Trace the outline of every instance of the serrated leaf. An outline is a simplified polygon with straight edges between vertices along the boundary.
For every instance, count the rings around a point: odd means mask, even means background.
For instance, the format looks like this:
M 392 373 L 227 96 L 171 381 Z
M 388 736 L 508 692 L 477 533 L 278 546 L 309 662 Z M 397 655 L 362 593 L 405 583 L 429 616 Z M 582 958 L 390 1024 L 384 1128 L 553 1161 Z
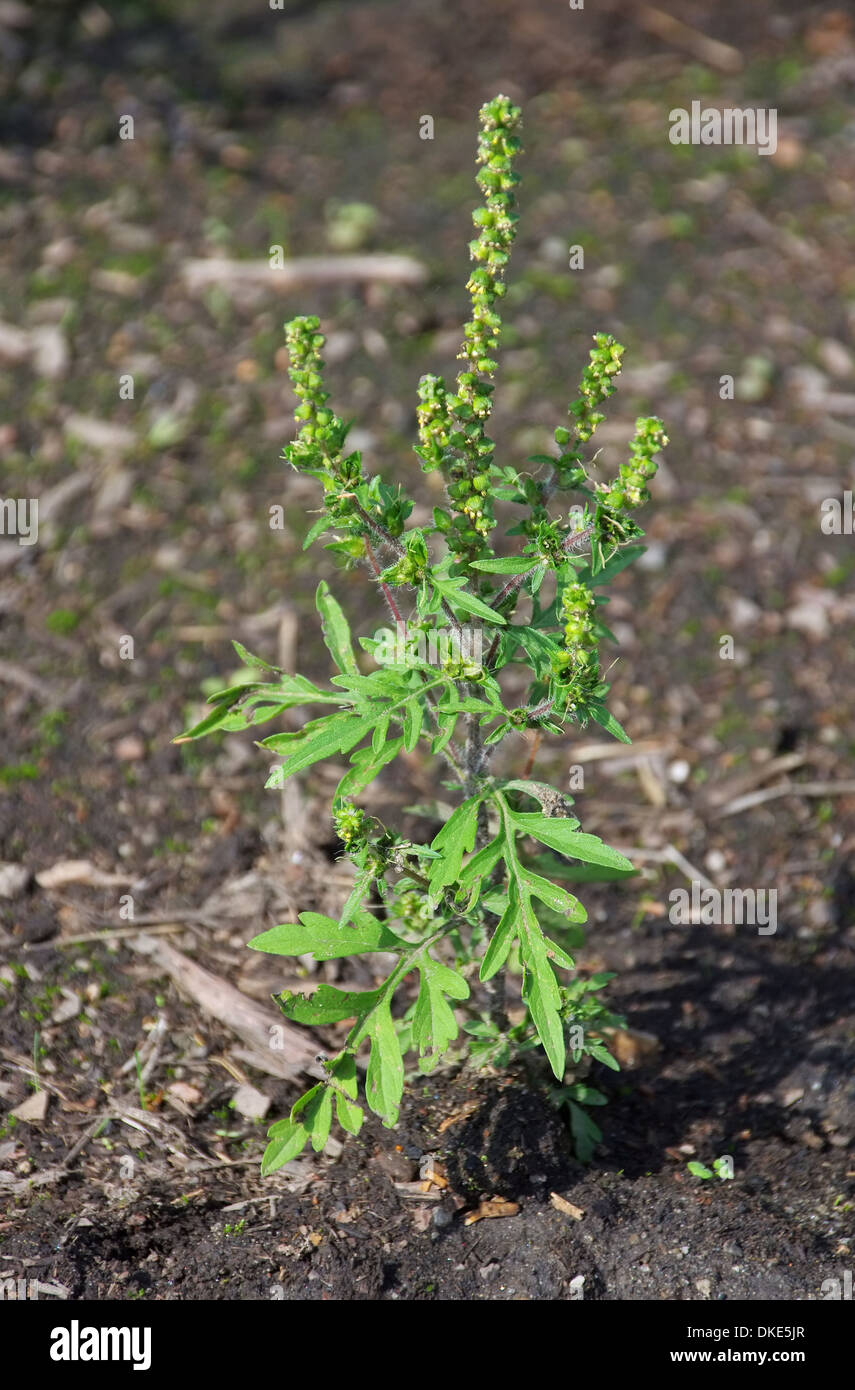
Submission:
M 357 873 L 353 887 L 342 909 L 338 925 L 340 929 L 344 929 L 361 909 L 361 905 L 371 888 L 376 876 L 373 870 L 369 868 L 362 868 Z
M 545 903 L 555 911 L 561 913 L 573 922 L 584 922 L 587 918 L 587 913 L 579 900 L 558 885 L 527 869 L 521 869 L 521 878 L 529 892 Z
M 518 935 L 520 955 L 524 969 L 521 995 L 527 1005 L 538 1034 L 554 1073 L 559 1080 L 563 1077 L 566 1055 L 563 1023 L 560 1014 L 561 997 L 557 982 L 547 951 L 546 943 L 528 898 L 522 897 Z
M 460 875 L 460 880 L 464 887 L 470 888 L 479 883 L 481 879 L 491 872 L 503 854 L 505 846 L 504 836 L 500 835 L 486 846 L 477 852 L 467 864 Z
M 470 852 L 474 847 L 477 829 L 479 798 L 475 797 L 466 800 L 456 809 L 429 846 L 441 856 L 431 864 L 429 875 L 430 893 L 432 899 L 437 900 L 445 887 L 455 882 L 460 876 L 464 854 Z
M 286 991 L 274 997 L 283 1014 L 291 1021 L 309 1026 L 321 1026 L 356 1017 L 360 1017 L 376 1005 L 380 991 L 343 991 L 324 983 L 312 994 L 307 996 Z
M 584 862 L 622 870 L 633 870 L 633 865 L 623 855 L 607 846 L 596 836 L 572 829 L 576 822 L 568 818 L 550 817 L 541 814 L 513 812 L 512 817 L 515 825 L 520 832 L 531 835 L 542 843 L 570 857 Z
M 350 751 L 365 735 L 374 723 L 369 717 L 345 714 L 331 720 L 325 728 L 305 743 L 283 763 L 273 769 L 265 784 L 267 788 L 281 788 L 289 777 L 320 760 Z
M 367 1036 L 372 1043 L 365 1084 L 366 1097 L 370 1108 L 389 1127 L 396 1122 L 403 1088 L 404 1069 L 399 1041 L 387 1002 L 381 1001 L 377 1006 L 364 1020 L 354 1041 L 355 1046 Z
M 431 745 L 431 752 L 435 755 L 441 752 L 451 740 L 455 729 L 458 716 L 454 714 L 444 716 L 438 716 L 438 721 L 440 728 L 439 732 L 434 738 Z
M 379 719 L 373 731 L 372 735 L 371 752 L 376 755 L 381 752 L 385 745 L 391 716 L 385 715 Z
M 469 995 L 469 985 L 456 971 L 425 954 L 418 958 L 417 963 L 421 978 L 419 993 L 412 1019 L 412 1037 L 422 1056 L 429 1053 L 443 1054 L 457 1036 L 458 1028 L 454 1013 L 445 996 L 458 1000 L 466 999 Z
M 543 854 L 535 856 L 525 862 L 545 871 L 552 876 L 576 883 L 589 883 L 622 881 L 629 877 L 637 876 L 637 869 L 629 872 L 593 865 L 578 863 L 571 864 L 548 855 Z
M 341 958 L 352 954 L 403 949 L 404 944 L 390 929 L 367 912 L 357 913 L 355 926 L 343 928 L 333 918 L 312 912 L 299 913 L 299 923 L 278 925 L 254 937 L 248 944 L 251 949 L 277 955 L 292 956 L 311 954 L 319 961 Z
M 393 761 L 403 746 L 403 736 L 384 744 L 380 752 L 376 753 L 372 747 L 360 750 L 351 756 L 352 767 L 339 782 L 335 794 L 335 798 L 356 796 L 374 780 L 384 766 Z
M 341 607 L 331 592 L 326 581 L 322 580 L 316 592 L 316 606 L 321 616 L 324 642 L 340 672 L 347 674 L 359 675 L 359 671 L 352 645 L 349 625 Z

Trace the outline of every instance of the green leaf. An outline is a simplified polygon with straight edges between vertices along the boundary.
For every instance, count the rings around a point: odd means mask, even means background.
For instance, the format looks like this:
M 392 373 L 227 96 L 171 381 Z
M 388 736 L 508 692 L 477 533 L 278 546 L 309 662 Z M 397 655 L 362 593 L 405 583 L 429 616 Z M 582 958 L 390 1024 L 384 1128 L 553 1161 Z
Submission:
M 336 1114 L 338 1122 L 342 1128 L 348 1133 L 355 1136 L 360 1132 L 364 1119 L 364 1113 L 361 1107 L 336 1092 Z
M 309 1132 L 303 1125 L 287 1120 L 272 1128 L 270 1132 L 272 1134 L 274 1128 L 278 1130 L 277 1137 L 271 1140 L 265 1149 L 261 1165 L 261 1176 L 267 1176 L 276 1171 L 294 1158 L 302 1151 L 309 1139 Z
M 520 833 L 528 834 L 561 853 L 584 862 L 622 870 L 633 870 L 633 865 L 623 855 L 607 846 L 596 836 L 574 830 L 573 826 L 578 823 L 568 818 L 550 817 L 537 813 L 526 813 L 514 812 L 511 817 Z
M 356 926 L 343 928 L 332 918 L 313 912 L 299 913 L 299 924 L 280 924 L 254 937 L 248 944 L 251 949 L 277 955 L 292 956 L 312 954 L 318 962 L 367 952 L 401 950 L 405 944 L 382 923 L 365 910 L 356 914 Z
M 525 862 L 553 876 L 577 883 L 622 881 L 628 878 L 637 876 L 638 871 L 634 869 L 630 872 L 579 863 L 571 864 L 547 854 L 540 854 Z
M 464 584 L 466 580 L 438 580 L 434 575 L 433 582 L 439 593 L 449 601 L 452 605 L 474 614 L 493 624 L 506 625 L 506 619 L 492 609 L 480 599 L 459 587 Z
M 435 755 L 442 751 L 450 741 L 453 735 L 458 717 L 455 713 L 445 716 L 438 716 L 440 731 L 434 738 L 431 745 L 431 752 Z
M 545 903 L 556 912 L 560 912 L 573 922 L 584 922 L 587 918 L 586 910 L 574 896 L 559 886 L 527 869 L 521 869 L 521 877 L 528 891 Z
M 477 891 L 481 881 L 486 875 L 490 873 L 504 853 L 505 847 L 504 835 L 500 835 L 486 846 L 475 854 L 460 874 L 460 881 L 464 887 L 473 889 L 473 896 L 477 895 Z
M 482 982 L 488 982 L 505 963 L 511 947 L 516 937 L 516 922 L 519 905 L 515 902 L 509 902 L 494 933 L 481 964 L 479 976 Z
M 265 784 L 266 788 L 280 788 L 289 777 L 318 761 L 348 751 L 363 738 L 372 726 L 373 722 L 370 717 L 345 714 L 337 717 L 333 716 L 329 724 L 299 747 L 286 761 L 273 769 Z
M 588 1046 L 587 1050 L 590 1055 L 614 1071 L 620 1071 L 620 1065 L 610 1052 L 601 1044 L 595 1043 Z
M 357 873 L 353 887 L 342 909 L 338 925 L 340 929 L 345 929 L 360 910 L 362 902 L 369 892 L 376 876 L 370 868 L 362 868 Z
M 590 587 L 597 587 L 610 582 L 620 572 L 635 561 L 646 550 L 645 546 L 638 545 L 627 547 L 619 551 L 611 557 L 603 567 L 594 575 L 589 566 L 579 572 L 578 579 Z
M 563 1022 L 560 1015 L 561 995 L 547 950 L 547 946 L 528 898 L 523 898 L 521 904 L 520 929 L 518 933 L 520 954 L 524 969 L 521 996 L 527 1005 L 538 1034 L 556 1077 L 562 1080 L 566 1059 L 566 1054 Z
M 324 1147 L 328 1139 L 331 1125 L 333 1094 L 329 1088 L 325 1086 L 301 1114 L 301 1122 L 310 1131 L 312 1146 L 315 1152 L 320 1152 Z
M 431 864 L 429 876 L 431 900 L 437 901 L 445 887 L 457 881 L 461 874 L 463 855 L 470 852 L 474 847 L 477 830 L 479 797 L 472 797 L 463 802 L 453 813 L 429 846 L 441 856 Z
M 328 1066 L 330 1076 L 335 1085 L 336 1113 L 339 1124 L 348 1133 L 355 1135 L 359 1133 L 365 1117 L 361 1106 L 355 1103 L 358 1093 L 355 1058 L 349 1053 L 345 1053 Z
M 714 1173 L 700 1162 L 694 1161 L 690 1161 L 687 1165 L 688 1170 L 692 1175 L 702 1179 L 713 1179 Z
M 321 615 L 324 641 L 338 669 L 345 674 L 359 675 L 359 671 L 352 647 L 349 624 L 338 602 L 332 594 L 326 581 L 322 580 L 316 592 L 316 606 Z
M 400 1101 L 403 1090 L 403 1062 L 398 1038 L 388 1003 L 384 999 L 365 1018 L 354 1041 L 354 1047 L 366 1037 L 370 1039 L 371 1049 L 365 1083 L 366 1097 L 371 1110 L 379 1116 L 387 1127 L 391 1127 L 397 1120 Z
M 418 1046 L 420 1055 L 443 1053 L 458 1035 L 457 1021 L 445 995 L 457 1000 L 467 999 L 470 989 L 462 976 L 446 965 L 435 960 L 425 953 L 416 961 L 421 977 L 420 989 L 412 1020 L 412 1035 L 414 1044 Z
M 404 715 L 404 727 L 403 746 L 407 752 L 412 752 L 417 745 L 423 724 L 424 716 L 424 710 L 417 696 L 406 704 Z
M 307 550 L 317 538 L 330 528 L 330 518 L 325 512 L 311 527 L 305 539 L 302 547 L 303 551 Z
M 376 990 L 348 992 L 339 990 L 323 982 L 314 993 L 307 996 L 286 991 L 274 997 L 283 1014 L 291 1021 L 309 1026 L 321 1026 L 361 1016 L 376 1005 L 380 992 Z
M 598 723 L 622 743 L 631 744 L 632 740 L 615 717 L 604 705 L 597 703 L 589 703 L 587 707 L 587 713 Z
M 519 643 L 530 658 L 536 674 L 541 679 L 549 679 L 552 672 L 552 659 L 560 650 L 558 642 L 552 637 L 534 627 L 515 627 L 513 631 Z
M 539 565 L 538 556 L 509 557 L 477 561 L 472 561 L 470 568 L 490 573 L 505 574 L 518 574 L 525 573 Z
M 570 970 L 575 969 L 575 962 L 564 950 L 564 949 L 551 939 L 545 936 L 544 939 L 547 949 L 547 957 L 563 968 Z
M 580 1162 L 588 1163 L 592 1157 L 597 1145 L 602 1140 L 602 1132 L 585 1110 L 571 1101 L 569 1104 L 571 1131 L 574 1137 L 576 1154 Z
M 250 667 L 255 667 L 270 671 L 276 674 L 283 674 L 282 669 L 271 664 L 265 660 L 251 653 L 239 641 L 232 639 L 232 645 L 236 653 L 245 666 Z
M 351 756 L 352 767 L 344 776 L 339 783 L 335 793 L 336 800 L 341 797 L 357 795 L 374 780 L 381 770 L 397 756 L 404 744 L 404 738 L 400 737 L 386 743 L 378 754 L 372 747 L 359 750 Z

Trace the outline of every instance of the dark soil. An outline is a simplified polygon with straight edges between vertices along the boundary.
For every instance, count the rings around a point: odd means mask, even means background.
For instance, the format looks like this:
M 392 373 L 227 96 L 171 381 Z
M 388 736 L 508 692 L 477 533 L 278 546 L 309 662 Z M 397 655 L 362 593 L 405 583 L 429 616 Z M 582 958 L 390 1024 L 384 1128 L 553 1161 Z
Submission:
M 727 74 L 641 30 L 621 0 L 569 14 L 547 1 L 483 0 L 444 9 L 424 0 L 291 5 L 251 16 L 239 2 L 181 3 L 109 6 L 0 7 L 0 216 L 4 323 L 32 335 L 26 348 L 0 335 L 0 495 L 40 498 L 39 545 L 0 541 L 0 864 L 24 865 L 31 879 L 0 905 L 0 1277 L 36 1278 L 75 1299 L 361 1299 L 812 1300 L 851 1267 L 855 1190 L 855 874 L 852 537 L 821 532 L 820 501 L 852 487 L 855 315 L 852 112 L 855 28 L 838 6 L 669 0 L 669 12 L 742 54 L 742 70 Z M 325 550 L 300 550 L 315 490 L 276 462 L 293 403 L 281 353 L 283 319 L 318 311 L 330 336 L 330 379 L 340 414 L 357 421 L 368 466 L 411 480 L 423 510 L 436 500 L 410 455 L 418 375 L 451 369 L 463 313 L 476 106 L 499 89 L 522 101 L 527 119 L 519 247 L 511 268 L 495 434 L 515 460 L 543 450 L 573 391 L 592 331 L 612 331 L 630 350 L 603 435 L 605 471 L 619 461 L 637 413 L 660 413 L 672 439 L 646 522 L 649 556 L 615 583 L 609 621 L 619 639 L 612 708 L 636 742 L 629 762 L 603 757 L 591 732 L 542 746 L 537 771 L 561 785 L 582 765 L 585 790 L 574 793 L 584 828 L 637 855 L 639 879 L 582 886 L 590 917 L 580 970 L 618 972 L 608 997 L 626 1017 L 619 1074 L 594 1066 L 604 1143 L 585 1167 L 536 1067 L 504 1079 L 455 1066 L 412 1082 L 396 1129 L 369 1122 L 358 1139 L 260 1180 L 265 1129 L 297 1099 L 305 1078 L 267 1074 L 137 946 L 123 903 L 132 894 L 135 920 L 259 1002 L 307 976 L 244 949 L 256 932 L 303 909 L 336 910 L 348 891 L 327 815 L 333 772 L 323 769 L 288 803 L 263 790 L 265 760 L 248 737 L 177 746 L 169 742 L 238 666 L 228 639 L 325 677 L 312 596 L 320 577 L 332 583 L 362 636 L 382 623 L 367 576 L 340 573 Z M 266 259 L 271 243 L 296 256 L 340 249 L 339 200 L 375 209 L 359 250 L 409 253 L 428 265 L 426 289 L 339 286 L 243 296 L 224 285 L 193 296 L 180 271 L 188 258 Z M 668 110 L 698 99 L 779 109 L 778 154 L 669 144 Z M 778 929 L 671 924 L 669 892 L 690 886 L 668 847 L 722 887 L 777 890 Z M 430 768 L 413 758 L 407 785 L 386 777 L 370 807 L 422 832 L 430 822 L 402 809 L 437 795 Z M 234 1109 L 235 1091 L 250 1082 L 270 1103 L 263 1122 Z M 364 960 L 346 977 L 330 962 L 315 977 L 371 986 Z M 46 1091 L 45 1116 L 16 1120 L 11 1111 Z M 566 270 L 567 244 L 585 246 L 585 274 Z M 725 1155 L 732 1180 L 691 1175 Z M 778 786 L 786 794 L 742 806 L 739 797 Z M 161 1039 L 142 1081 L 133 1058 Z M 521 771 L 529 749 L 518 743 L 501 756 Z M 120 373 L 135 375 L 135 400 L 118 398 Z M 135 115 L 135 140 L 115 138 L 124 113 Z M 435 141 L 418 140 L 424 112 L 436 118 Z M 286 530 L 270 530 L 269 507 L 283 503 Z M 736 400 L 718 394 L 724 374 L 736 378 Z

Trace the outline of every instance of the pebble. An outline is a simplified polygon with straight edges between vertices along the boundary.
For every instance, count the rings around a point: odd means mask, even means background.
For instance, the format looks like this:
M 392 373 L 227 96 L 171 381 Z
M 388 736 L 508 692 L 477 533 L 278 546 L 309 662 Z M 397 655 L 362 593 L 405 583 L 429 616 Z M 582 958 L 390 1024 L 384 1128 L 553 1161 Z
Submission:
M 248 1119 L 263 1119 L 266 1115 L 272 1099 L 248 1084 L 243 1084 L 236 1089 L 233 1098 L 233 1107 L 237 1113 Z
M 0 898 L 11 900 L 19 897 L 25 892 L 31 881 L 32 875 L 30 869 L 24 865 L 13 863 L 0 863 Z
M 114 746 L 114 754 L 117 760 L 124 762 L 141 761 L 145 756 L 145 746 L 143 740 L 137 735 L 131 734 L 119 739 Z
M 82 1006 L 80 995 L 74 991 L 62 987 L 62 1000 L 54 1009 L 51 1016 L 53 1023 L 59 1024 L 67 1022 L 79 1015 Z
M 15 1119 L 33 1123 L 38 1123 L 44 1120 L 48 1108 L 49 1096 L 47 1090 L 41 1089 L 31 1095 L 10 1113 Z

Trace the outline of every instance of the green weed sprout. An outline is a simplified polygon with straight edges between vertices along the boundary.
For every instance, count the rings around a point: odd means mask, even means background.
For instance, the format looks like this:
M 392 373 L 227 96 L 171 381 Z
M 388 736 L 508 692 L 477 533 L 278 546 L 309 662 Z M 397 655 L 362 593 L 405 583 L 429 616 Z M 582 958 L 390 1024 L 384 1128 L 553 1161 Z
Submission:
M 633 871 L 628 859 L 579 828 L 570 797 L 538 780 L 491 775 L 490 757 L 504 738 L 529 730 L 533 739 L 594 721 L 623 743 L 631 740 L 608 708 L 598 646 L 612 637 L 604 623 L 602 587 L 643 551 L 634 512 L 644 503 L 666 438 L 660 419 L 638 419 L 627 462 L 609 485 L 590 481 L 584 457 L 621 368 L 624 348 L 609 335 L 597 334 L 566 424 L 554 429 L 555 455 L 534 456 L 525 470 L 498 461 L 489 429 L 507 267 L 516 229 L 515 197 L 521 112 L 501 95 L 481 108 L 477 179 L 485 200 L 473 215 L 471 304 L 454 385 L 428 374 L 418 383 L 418 455 L 423 471 L 441 473 L 447 501 L 425 526 L 409 525 L 413 504 L 403 486 L 364 473 L 360 451 L 347 448 L 348 427 L 328 404 L 318 318 L 298 317 L 285 326 L 298 434 L 283 452 L 291 467 L 318 480 L 324 506 L 305 543 L 319 539 L 347 565 L 364 562 L 394 621 L 394 635 L 359 639 L 371 661 L 358 661 L 345 615 L 324 581 L 316 590 L 323 635 L 336 671 L 326 688 L 268 665 L 234 643 L 242 662 L 270 676 L 211 695 L 212 711 L 182 737 L 256 727 L 299 705 L 321 711 L 298 731 L 273 733 L 259 745 L 279 758 L 265 784 L 274 789 L 323 759 L 348 760 L 331 805 L 335 829 L 356 876 L 338 920 L 309 911 L 252 939 L 251 948 L 292 958 L 309 953 L 319 962 L 366 953 L 393 955 L 394 965 L 378 988 L 356 993 L 323 983 L 312 993 L 275 996 L 286 1019 L 311 1027 L 351 1023 L 338 1054 L 323 1061 L 323 1075 L 270 1130 L 262 1171 L 270 1174 L 311 1145 L 322 1151 L 334 1117 L 345 1132 L 358 1134 L 368 1106 L 389 1128 L 397 1122 L 409 1052 L 423 1074 L 466 1055 L 478 1066 L 502 1067 L 539 1043 L 558 1082 L 552 1095 L 569 1106 L 579 1155 L 588 1158 L 601 1135 L 582 1104 L 602 1104 L 604 1097 L 588 1085 L 564 1084 L 566 1066 L 588 1056 L 617 1070 L 602 1033 L 616 1019 L 596 996 L 610 976 L 578 977 L 566 946 L 586 910 L 563 883 L 597 872 L 609 878 Z M 429 843 L 413 843 L 359 807 L 358 798 L 386 766 L 417 749 L 445 760 L 449 791 L 458 803 Z M 532 677 L 524 704 L 507 708 L 499 674 L 513 662 Z M 493 546 L 497 502 L 522 510 L 510 531 L 514 553 L 498 555 Z M 509 979 L 517 992 L 516 1023 L 508 1021 Z M 565 511 L 554 502 L 563 492 L 583 499 Z M 531 614 L 515 622 L 523 598 Z

